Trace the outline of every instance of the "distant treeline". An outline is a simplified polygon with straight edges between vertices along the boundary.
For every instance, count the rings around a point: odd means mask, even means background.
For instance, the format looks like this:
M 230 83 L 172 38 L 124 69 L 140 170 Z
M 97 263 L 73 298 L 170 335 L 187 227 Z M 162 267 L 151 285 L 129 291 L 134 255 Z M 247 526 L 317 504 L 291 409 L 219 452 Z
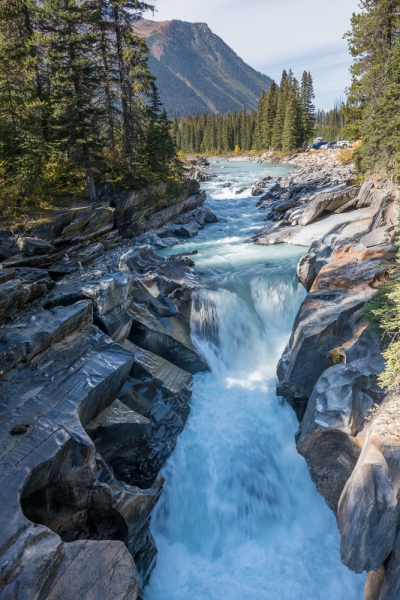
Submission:
M 300 84 L 291 71 L 283 70 L 279 88 L 273 80 L 268 91 L 261 92 L 257 111 L 248 111 L 245 106 L 239 113 L 229 112 L 224 116 L 220 114 L 205 114 L 185 117 L 179 120 L 174 118 L 173 130 L 177 147 L 184 153 L 205 153 L 209 154 L 238 151 L 246 152 L 252 150 L 258 151 L 273 149 L 278 151 L 289 152 L 297 148 L 301 148 L 311 140 L 315 132 L 316 112 L 313 102 L 314 98 L 313 80 L 310 73 L 304 72 Z

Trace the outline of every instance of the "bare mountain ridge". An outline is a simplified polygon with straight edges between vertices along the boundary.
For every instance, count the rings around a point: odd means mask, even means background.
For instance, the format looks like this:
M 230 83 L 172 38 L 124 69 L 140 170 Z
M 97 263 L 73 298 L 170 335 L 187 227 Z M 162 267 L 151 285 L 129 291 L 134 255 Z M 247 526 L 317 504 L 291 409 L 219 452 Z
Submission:
M 178 116 L 206 112 L 216 112 L 225 113 L 230 110 L 240 110 L 245 104 L 250 108 L 256 108 L 259 95 L 262 89 L 268 89 L 271 79 L 249 66 L 219 37 L 212 32 L 206 23 L 191 23 L 177 20 L 161 22 L 142 20 L 135 25 L 135 32 L 146 40 L 150 49 L 149 63 L 152 73 L 156 76 L 161 98 L 168 112 L 171 116 L 176 112 Z

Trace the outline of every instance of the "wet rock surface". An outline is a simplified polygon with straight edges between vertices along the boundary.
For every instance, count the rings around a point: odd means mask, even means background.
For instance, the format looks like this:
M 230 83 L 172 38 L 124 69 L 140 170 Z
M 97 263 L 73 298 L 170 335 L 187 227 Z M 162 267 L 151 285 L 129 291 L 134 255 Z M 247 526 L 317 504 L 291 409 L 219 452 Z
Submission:
M 166 259 L 157 256 L 150 245 L 140 245 L 140 238 L 129 238 L 133 230 L 142 234 L 154 224 L 163 228 L 173 215 L 176 227 L 199 229 L 217 220 L 208 208 L 200 206 L 204 200 L 197 182 L 188 183 L 192 196 L 168 200 L 166 208 L 143 207 L 144 194 L 136 193 L 122 197 L 104 185 L 100 192 L 110 206 L 64 212 L 40 231 L 34 239 L 0 235 L 0 436 L 2 527 L 0 534 L 0 597 L 24 600 L 38 598 L 65 599 L 88 598 L 133 599 L 141 596 L 141 591 L 154 566 L 158 552 L 149 528 L 151 516 L 163 490 L 163 480 L 159 473 L 172 452 L 190 413 L 192 374 L 207 367 L 190 341 L 191 291 L 200 284 L 191 259 L 180 255 Z

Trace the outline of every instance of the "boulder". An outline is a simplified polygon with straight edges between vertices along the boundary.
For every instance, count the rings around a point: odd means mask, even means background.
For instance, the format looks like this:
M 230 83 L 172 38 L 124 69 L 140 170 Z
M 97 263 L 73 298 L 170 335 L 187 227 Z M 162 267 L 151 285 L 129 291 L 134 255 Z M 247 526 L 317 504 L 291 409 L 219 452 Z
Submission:
M 360 343 L 362 347 L 369 341 L 371 345 L 363 357 L 347 364 L 339 363 L 329 368 L 321 375 L 314 388 L 308 402 L 307 411 L 300 428 L 301 440 L 313 431 L 337 429 L 355 437 L 363 427 L 365 418 L 374 405 L 377 399 L 382 398 L 382 391 L 377 384 L 377 378 L 384 368 L 384 362 L 379 350 L 379 341 L 374 340 L 373 336 L 369 330 L 364 330 L 365 341 Z M 338 349 L 335 355 L 337 361 L 345 359 Z
M 354 469 L 360 454 L 360 449 L 355 439 L 344 432 L 337 429 L 332 429 L 324 431 L 319 430 L 302 437 L 297 447 L 298 452 L 306 459 L 312 480 L 327 504 L 337 517 L 339 501 L 344 488 Z
M 389 244 L 391 242 L 393 234 L 389 233 L 388 228 L 386 227 L 382 227 L 372 231 L 360 239 L 360 243 L 366 247 L 369 248 L 381 245 Z
M 339 500 L 345 486 L 353 471 L 360 454 L 360 444 L 355 438 L 364 428 L 366 420 L 377 401 L 381 401 L 383 394 L 377 383 L 377 377 L 383 368 L 383 360 L 380 353 L 379 340 L 366 327 L 366 323 L 360 323 L 364 314 L 360 311 L 354 315 L 352 327 L 354 332 L 352 340 L 331 353 L 336 364 L 324 371 L 316 384 L 308 401 L 306 412 L 296 436 L 299 453 L 304 456 L 308 464 L 313 481 L 331 509 L 337 514 Z
M 153 353 L 157 354 L 168 361 L 185 370 L 192 374 L 202 371 L 207 370 L 207 366 L 194 347 L 190 337 L 190 332 L 189 328 L 178 315 L 158 318 L 143 304 L 132 302 L 127 307 L 127 311 L 133 321 L 131 331 L 128 337 L 129 341 Z
M 82 287 L 82 294 L 93 301 L 99 314 L 104 315 L 108 313 L 116 307 L 127 301 L 132 289 L 132 278 L 127 272 L 116 272 L 108 274 L 102 275 L 96 282 L 87 284 Z
M 53 344 L 58 343 L 69 335 L 92 323 L 92 304 L 88 301 L 81 301 L 72 306 L 55 308 L 51 310 L 42 310 L 28 316 L 19 318 L 9 325 L 0 329 L 0 373 L 3 374 L 22 361 L 27 361 Z
M 218 220 L 216 216 L 209 207 L 202 206 L 194 210 L 182 215 L 175 220 L 174 224 L 189 224 L 194 221 L 196 223 L 201 227 L 203 227 L 207 224 L 217 222 Z
M 120 261 L 120 269 L 128 271 L 146 287 L 156 299 L 159 294 L 167 296 L 180 287 L 194 287 L 198 285 L 198 281 L 192 269 L 183 258 L 163 258 L 155 254 L 149 246 L 140 246 L 121 256 Z
M 325 211 L 334 212 L 342 206 L 346 204 L 350 201 L 356 198 L 360 190 L 360 186 L 354 186 L 336 191 L 321 192 L 312 200 L 307 204 L 299 220 L 300 225 L 305 226 L 313 222 Z
M 105 314 L 101 314 L 96 311 L 94 318 L 94 324 L 102 331 L 108 335 L 114 342 L 121 344 L 126 340 L 130 332 L 132 324 L 132 320 L 126 311 L 124 303 L 120 304 Z
M 175 225 L 171 227 L 169 235 L 188 238 L 194 237 L 198 234 L 199 226 L 194 221 L 191 223 L 180 225 Z
M 379 569 L 393 549 L 396 536 L 399 516 L 397 508 L 396 492 L 393 485 L 393 478 L 385 458 L 378 448 L 372 443 L 366 443 L 364 447 L 358 462 L 340 498 L 338 512 L 338 523 L 341 536 L 341 555 L 343 563 L 356 573 Z
M 284 397 L 297 411 L 298 417 L 302 419 L 309 398 L 319 378 L 329 365 L 328 356 L 333 350 L 352 338 L 356 330 L 356 325 L 352 317 L 375 293 L 368 285 L 366 288 L 349 293 L 345 290 L 319 292 L 311 292 L 303 303 L 296 318 L 290 342 L 278 365 L 278 379 L 277 394 Z
M 132 480 L 143 489 L 147 488 L 152 485 L 158 473 L 174 450 L 178 436 L 182 431 L 190 412 L 189 402 L 191 397 L 192 378 L 189 374 L 156 355 L 142 349 L 127 341 L 123 345 L 135 354 L 135 361 L 131 371 L 131 376 L 123 387 L 119 396 L 119 400 L 131 409 L 146 417 L 150 422 L 150 429 L 146 444 L 142 445 L 140 457 L 130 469 L 126 467 Z
M 96 446 L 96 450 L 112 468 L 118 479 L 125 481 L 132 485 L 136 484 L 135 469 L 143 448 L 149 435 L 150 423 L 148 419 L 130 409 L 119 400 L 115 400 L 112 404 L 88 423 L 85 430 Z
M 265 188 L 254 185 L 251 190 L 251 196 L 253 196 L 254 197 L 263 195 L 264 191 L 264 189 Z
M 312 222 L 306 226 L 298 225 L 290 223 L 283 227 L 277 225 L 269 228 L 259 234 L 255 243 L 262 245 L 270 245 L 282 243 L 289 243 L 295 245 L 310 247 L 314 243 L 319 241 L 326 236 L 333 235 L 338 236 L 342 231 L 349 240 L 349 244 L 353 242 L 358 230 L 361 235 L 370 229 L 372 220 L 372 212 L 368 209 L 362 209 L 342 214 L 330 214 L 326 216 L 321 215 L 320 219 Z
M 64 224 L 61 217 L 59 223 L 56 221 L 54 225 L 54 231 L 51 233 L 59 233 L 54 238 L 50 240 L 52 244 L 56 246 L 86 241 L 100 236 L 112 230 L 114 226 L 114 210 L 107 208 L 96 208 L 89 210 L 86 209 L 71 211 L 67 214 L 68 224 Z
M 0 285 L 18 277 L 18 273 L 16 269 L 11 269 L 3 268 L 5 269 L 0 269 Z
M 54 246 L 45 241 L 38 238 L 28 237 L 18 239 L 18 246 L 22 253 L 28 256 L 32 256 L 48 254 L 54 249 Z
M 317 275 L 315 265 L 317 258 L 315 252 L 310 252 L 302 257 L 299 262 L 297 266 L 296 273 L 299 281 L 306 289 L 309 292 L 312 286 Z
M 199 193 L 200 191 L 200 185 L 199 181 L 192 179 L 188 179 L 185 183 L 188 195 L 194 195 Z
M 70 254 L 70 259 L 68 265 L 71 267 L 75 266 L 80 268 L 85 267 L 89 265 L 100 257 L 104 254 L 105 248 L 102 243 L 94 243 L 96 244 L 91 244 L 85 248 L 76 252 Z
M 46 271 L 35 269 L 18 269 L 18 278 L 9 279 L 4 283 L 0 284 L 0 319 L 13 316 L 30 302 L 43 296 L 54 287 L 54 284 Z

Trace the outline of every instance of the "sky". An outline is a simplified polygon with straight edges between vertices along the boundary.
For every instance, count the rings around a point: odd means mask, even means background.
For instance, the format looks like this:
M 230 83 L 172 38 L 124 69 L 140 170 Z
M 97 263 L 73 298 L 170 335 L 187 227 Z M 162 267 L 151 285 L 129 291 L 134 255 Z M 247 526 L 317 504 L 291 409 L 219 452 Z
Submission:
M 176 19 L 193 22 L 206 22 L 213 32 L 218 35 L 248 64 L 279 82 L 282 70 L 291 68 L 299 80 L 304 70 L 310 71 L 313 75 L 316 98 L 315 103 L 317 107 L 327 110 L 333 106 L 336 98 L 345 97 L 344 91 L 350 82 L 349 68 L 351 61 L 346 41 L 342 36 L 350 27 L 350 19 L 353 12 L 358 10 L 359 0 L 153 0 L 158 12 L 154 16 L 154 20 L 160 21 Z M 153 18 L 146 13 L 145 18 Z

